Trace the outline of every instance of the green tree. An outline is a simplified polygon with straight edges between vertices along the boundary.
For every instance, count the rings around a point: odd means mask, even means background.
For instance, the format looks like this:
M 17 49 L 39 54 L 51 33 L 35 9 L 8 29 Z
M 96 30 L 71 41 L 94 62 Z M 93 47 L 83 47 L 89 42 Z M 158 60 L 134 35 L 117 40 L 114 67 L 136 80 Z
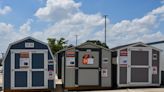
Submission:
M 54 54 L 58 51 L 66 47 L 66 45 L 68 41 L 63 38 L 61 38 L 58 40 L 55 38 L 49 38 L 47 39 L 48 41 L 48 45 L 49 45 L 51 49 L 53 54 Z
M 97 45 L 99 45 L 106 48 L 109 48 L 106 43 L 102 43 L 101 41 L 97 40 L 88 40 L 85 42 L 91 42 Z

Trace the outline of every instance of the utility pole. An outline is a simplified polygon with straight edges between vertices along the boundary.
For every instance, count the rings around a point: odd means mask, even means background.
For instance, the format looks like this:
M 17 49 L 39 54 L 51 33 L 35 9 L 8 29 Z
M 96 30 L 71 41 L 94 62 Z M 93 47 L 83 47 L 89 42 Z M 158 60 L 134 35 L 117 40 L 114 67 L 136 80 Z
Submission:
M 105 37 L 104 35 L 105 39 L 105 45 L 106 43 L 106 19 L 107 15 L 104 15 L 105 23 L 105 28 L 104 32 L 105 31 L 104 33 Z
M 79 35 L 75 35 L 76 39 L 76 45 L 77 47 L 77 43 L 78 37 Z

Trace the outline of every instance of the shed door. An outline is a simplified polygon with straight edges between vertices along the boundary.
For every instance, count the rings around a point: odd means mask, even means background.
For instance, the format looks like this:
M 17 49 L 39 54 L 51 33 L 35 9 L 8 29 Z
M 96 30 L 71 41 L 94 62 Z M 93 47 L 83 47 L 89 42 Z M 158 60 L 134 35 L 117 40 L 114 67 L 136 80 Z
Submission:
M 47 64 L 46 62 L 48 57 L 47 56 L 47 51 L 37 50 L 27 51 L 29 50 L 12 50 L 11 53 L 11 84 L 11 88 L 14 89 L 25 89 L 34 88 L 32 89 L 39 88 L 46 88 L 48 84 L 46 77 L 47 73 Z
M 86 49 L 82 48 L 84 49 L 79 49 L 78 53 L 75 55 L 77 55 L 76 58 L 77 58 L 76 65 L 77 69 L 76 67 L 76 72 L 75 76 L 76 76 L 75 82 L 76 82 L 75 84 L 79 86 L 100 86 L 101 84 L 100 85 L 101 81 L 101 70 L 100 72 L 101 68 L 101 61 L 100 63 L 101 57 L 99 56 L 101 56 L 100 52 L 102 51 L 99 49 Z
M 149 49 L 145 48 L 134 48 L 130 50 L 130 56 L 129 58 L 131 62 L 128 63 L 130 63 L 128 69 L 129 67 L 129 75 L 130 83 L 133 84 L 133 83 L 136 84 L 149 84 L 151 79 L 150 77 L 151 77 L 150 73 L 151 69 L 150 70 L 151 60 L 151 51 Z

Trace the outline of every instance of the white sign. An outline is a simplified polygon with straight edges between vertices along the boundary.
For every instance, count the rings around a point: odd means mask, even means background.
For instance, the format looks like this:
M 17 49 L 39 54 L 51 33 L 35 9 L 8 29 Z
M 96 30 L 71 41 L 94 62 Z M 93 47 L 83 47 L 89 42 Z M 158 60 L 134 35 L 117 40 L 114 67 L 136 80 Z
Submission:
M 86 64 L 94 64 L 94 58 L 88 58 L 88 63 Z
M 104 77 L 108 77 L 108 70 L 106 69 L 102 69 L 101 76 Z
M 29 58 L 20 58 L 20 68 L 28 68 L 29 66 Z
M 25 44 L 25 48 L 34 48 L 34 43 L 30 42 L 26 42 Z
M 152 69 L 152 74 L 156 75 L 157 73 L 157 66 L 153 66 Z
M 128 57 L 124 56 L 121 56 L 120 59 L 120 64 L 128 64 Z
M 49 75 L 48 80 L 54 80 L 54 71 L 52 70 L 47 71 L 49 72 Z
M 75 66 L 75 57 L 66 57 L 66 66 Z

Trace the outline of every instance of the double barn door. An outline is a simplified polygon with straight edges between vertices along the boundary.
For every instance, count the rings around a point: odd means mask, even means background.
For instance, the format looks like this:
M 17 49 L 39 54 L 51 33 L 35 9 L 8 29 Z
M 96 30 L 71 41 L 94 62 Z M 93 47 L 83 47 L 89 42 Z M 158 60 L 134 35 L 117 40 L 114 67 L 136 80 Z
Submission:
M 43 88 L 47 88 L 48 84 L 47 77 L 46 78 L 47 73 L 47 69 L 48 65 L 47 66 L 48 56 L 48 51 L 46 50 L 11 50 L 11 89 L 26 89 L 33 88 L 31 89 Z
M 132 61 L 128 63 L 128 79 L 127 77 L 129 84 L 140 84 L 138 85 L 145 84 L 150 84 L 151 82 L 151 63 L 152 61 L 151 56 L 152 52 L 151 54 L 151 49 L 147 48 L 142 47 L 144 48 L 131 48 L 129 51 L 129 61 Z

